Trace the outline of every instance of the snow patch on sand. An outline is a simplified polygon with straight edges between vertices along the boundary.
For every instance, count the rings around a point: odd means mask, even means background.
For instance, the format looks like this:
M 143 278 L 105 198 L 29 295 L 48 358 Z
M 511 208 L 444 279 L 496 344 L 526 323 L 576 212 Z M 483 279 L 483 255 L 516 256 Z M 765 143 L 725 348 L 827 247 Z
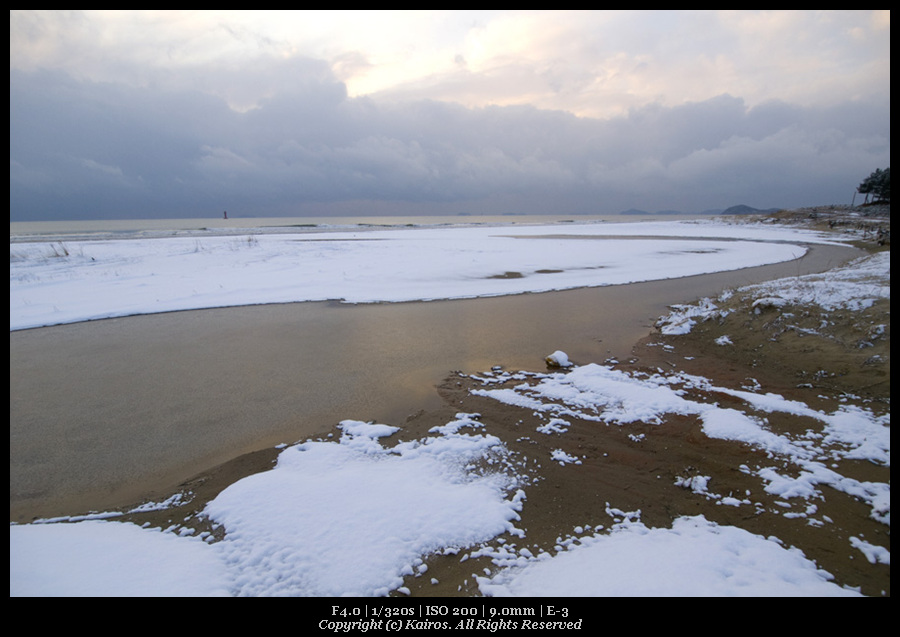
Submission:
M 537 597 L 696 596 L 858 596 L 856 591 L 844 589 L 831 582 L 832 576 L 818 568 L 798 550 L 783 547 L 777 542 L 734 527 L 716 525 L 701 516 L 676 518 L 671 528 L 651 528 L 638 521 L 629 520 L 615 525 L 609 532 L 581 537 L 566 550 L 555 555 L 544 554 L 535 559 L 521 560 L 518 556 L 494 554 L 494 562 L 502 568 L 493 576 L 477 578 L 482 594 L 493 596 Z M 572 577 L 576 573 L 592 573 L 591 577 Z

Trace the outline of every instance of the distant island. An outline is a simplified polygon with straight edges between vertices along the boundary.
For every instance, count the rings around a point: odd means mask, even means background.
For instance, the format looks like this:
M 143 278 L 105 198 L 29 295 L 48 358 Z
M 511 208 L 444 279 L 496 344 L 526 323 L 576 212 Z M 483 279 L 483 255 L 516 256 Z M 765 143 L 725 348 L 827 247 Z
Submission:
M 740 204 L 724 209 L 713 209 L 707 210 L 697 213 L 688 213 L 676 210 L 662 210 L 655 212 L 650 212 L 634 208 L 622 211 L 618 214 L 623 215 L 668 215 L 691 214 L 730 215 L 767 214 L 777 212 L 780 208 L 758 209 L 745 205 Z
M 745 205 L 738 205 L 727 208 L 719 214 L 728 215 L 757 214 L 768 214 L 778 212 L 781 208 L 758 209 Z

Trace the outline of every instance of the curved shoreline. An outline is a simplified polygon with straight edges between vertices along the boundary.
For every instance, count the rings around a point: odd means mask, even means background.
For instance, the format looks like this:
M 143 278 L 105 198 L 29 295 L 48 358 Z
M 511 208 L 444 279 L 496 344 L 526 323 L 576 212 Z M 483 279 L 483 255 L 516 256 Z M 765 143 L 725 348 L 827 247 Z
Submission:
M 208 249 L 196 240 L 141 244 L 135 256 L 118 241 L 75 247 L 42 244 L 21 252 L 11 251 L 10 331 L 167 312 L 285 303 L 337 301 L 348 304 L 389 303 L 481 298 L 605 286 L 660 279 L 673 280 L 699 274 L 793 261 L 809 249 L 801 241 L 713 239 L 625 239 L 602 242 L 547 238 L 542 234 L 528 237 L 543 240 L 530 244 L 482 231 L 453 236 L 457 229 L 445 229 L 410 242 L 401 240 L 402 232 L 393 237 L 398 242 L 362 240 L 346 233 L 323 240 L 329 247 L 319 247 L 319 239 L 296 235 L 280 241 L 217 241 Z M 368 248 L 346 246 L 366 241 Z
M 625 357 L 667 306 L 753 282 L 825 270 L 855 255 L 848 247 L 815 245 L 799 260 L 755 268 L 645 283 L 477 299 L 361 305 L 306 303 L 241 307 L 139 316 L 11 332 L 11 467 L 10 506 L 11 521 L 109 508 L 162 492 L 205 469 L 245 453 L 323 433 L 341 418 L 399 422 L 409 413 L 441 405 L 434 387 L 452 369 L 477 369 L 497 364 L 525 368 L 536 366 L 550 350 L 564 349 L 577 361 L 599 361 L 609 356 Z

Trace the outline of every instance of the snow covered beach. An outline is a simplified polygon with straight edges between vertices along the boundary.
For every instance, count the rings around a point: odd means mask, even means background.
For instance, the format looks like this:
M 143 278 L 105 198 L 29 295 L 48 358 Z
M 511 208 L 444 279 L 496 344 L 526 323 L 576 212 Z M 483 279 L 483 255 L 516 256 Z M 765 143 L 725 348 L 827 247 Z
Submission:
M 334 438 L 303 442 L 284 449 L 276 469 L 237 482 L 208 504 L 202 516 L 224 531 L 223 541 L 206 543 L 216 535 L 187 520 L 164 531 L 115 522 L 116 512 L 73 524 L 11 525 L 11 594 L 233 594 L 379 595 L 408 589 L 410 580 L 440 583 L 428 556 L 487 561 L 490 573 L 474 573 L 468 578 L 481 594 L 544 595 L 672 594 L 799 595 L 851 593 L 805 557 L 770 537 L 719 524 L 701 516 L 679 516 L 669 528 L 650 526 L 639 512 L 613 500 L 549 545 L 531 545 L 532 529 L 520 527 L 546 472 L 586 468 L 590 459 L 561 449 L 575 419 L 624 432 L 628 422 L 664 424 L 669 414 L 701 419 L 709 436 L 757 447 L 799 469 L 801 478 L 790 480 L 775 468 L 747 466 L 745 473 L 760 481 L 759 492 L 724 495 L 703 475 L 681 475 L 693 497 L 772 516 L 761 495 L 777 493 L 806 524 L 830 524 L 814 510 L 824 484 L 861 497 L 881 524 L 889 524 L 889 486 L 833 475 L 817 458 L 830 454 L 836 463 L 844 455 L 889 466 L 889 414 L 847 409 L 821 410 L 742 389 L 740 410 L 684 398 L 685 391 L 724 392 L 723 388 L 675 373 L 647 378 L 581 360 L 569 373 L 489 372 L 467 376 L 472 396 L 487 401 L 525 405 L 537 427 L 518 436 L 542 441 L 560 439 L 560 453 L 530 459 L 492 431 L 485 417 L 461 411 L 420 437 L 404 438 L 404 429 L 345 420 Z M 109 316 L 235 304 L 327 299 L 366 302 L 493 295 L 635 281 L 654 276 L 680 276 L 797 258 L 809 242 L 834 242 L 837 236 L 758 225 L 666 223 L 492 229 L 454 228 L 355 233 L 110 241 L 64 244 L 11 244 L 11 329 Z M 826 423 L 825 439 L 767 432 L 756 413 L 797 413 Z M 118 546 L 117 563 L 151 553 L 158 568 L 107 569 L 99 552 Z M 857 536 L 847 546 L 873 564 L 890 563 L 884 547 Z M 890 280 L 889 258 L 871 262 L 875 277 Z M 171 580 L 175 563 L 203 579 Z M 669 555 L 671 562 L 637 560 L 638 555 Z M 613 240 L 638 235 L 679 239 Z M 643 428 L 633 445 L 653 435 Z M 833 279 L 824 278 L 823 289 L 834 289 Z M 565 564 L 570 553 L 579 564 Z M 703 547 L 703 561 L 693 547 Z
M 353 303 L 391 302 L 480 297 L 668 279 L 792 260 L 804 255 L 803 243 L 831 243 L 834 239 L 818 233 L 753 226 L 679 223 L 561 224 L 550 226 L 488 226 L 259 234 L 221 236 L 212 231 L 192 236 L 17 243 L 10 247 L 10 330 L 111 317 L 212 307 L 331 300 Z

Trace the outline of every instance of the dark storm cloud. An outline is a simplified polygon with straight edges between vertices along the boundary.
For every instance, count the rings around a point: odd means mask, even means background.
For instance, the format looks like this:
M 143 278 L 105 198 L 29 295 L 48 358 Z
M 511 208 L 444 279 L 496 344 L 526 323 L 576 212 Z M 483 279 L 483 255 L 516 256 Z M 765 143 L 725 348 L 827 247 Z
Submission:
M 391 102 L 349 97 L 345 88 L 320 61 L 296 58 L 278 63 L 211 66 L 152 79 L 144 86 L 77 80 L 61 71 L 10 71 L 10 219 L 199 216 L 219 215 L 222 209 L 254 215 L 396 212 L 427 214 L 431 212 L 614 213 L 627 208 L 700 210 L 743 203 L 759 207 L 848 202 L 857 183 L 875 168 L 889 165 L 889 104 L 848 103 L 816 109 L 772 101 L 749 109 L 741 98 L 726 95 L 673 107 L 648 105 L 610 119 L 593 119 L 526 106 L 467 108 L 453 103 L 423 100 Z M 255 109 L 235 110 L 244 94 L 257 96 Z

